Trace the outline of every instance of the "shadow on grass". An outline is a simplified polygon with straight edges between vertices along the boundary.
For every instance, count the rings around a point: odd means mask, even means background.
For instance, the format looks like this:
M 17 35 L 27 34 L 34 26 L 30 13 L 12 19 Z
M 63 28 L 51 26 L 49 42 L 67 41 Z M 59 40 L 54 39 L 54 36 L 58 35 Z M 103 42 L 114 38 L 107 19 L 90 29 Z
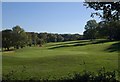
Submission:
M 81 45 L 79 42 L 78 44 L 68 45 L 62 45 L 49 48 L 50 49 L 62 48 L 67 47 L 71 47 L 80 46 L 84 46 L 89 44 L 91 43 L 83 43 L 85 44 L 81 43 Z
M 75 41 L 66 42 L 68 41 L 60 43 L 51 45 L 49 46 L 56 46 L 68 44 L 74 44 L 79 43 L 90 42 L 90 40 L 79 40 L 81 41 L 77 41 L 73 42 Z
M 118 51 L 116 52 L 120 52 L 120 42 L 116 42 L 118 43 L 115 43 L 108 47 L 105 51 L 113 52 Z
M 64 44 L 72 44 L 79 43 L 90 42 L 90 40 L 80 40 L 75 42 L 71 42 L 63 43 Z
M 64 43 L 54 46 L 50 48 L 47 49 L 54 49 L 58 48 L 69 47 L 82 46 L 93 44 L 103 44 L 109 42 L 113 42 L 109 40 L 98 40 L 92 41 L 88 40 L 86 41 L 82 41 L 74 42 Z M 69 44 L 71 45 L 66 45 Z
M 93 44 L 101 44 L 109 42 L 113 42 L 113 39 L 112 41 L 110 40 L 97 40 L 99 41 L 96 40 L 91 43 Z

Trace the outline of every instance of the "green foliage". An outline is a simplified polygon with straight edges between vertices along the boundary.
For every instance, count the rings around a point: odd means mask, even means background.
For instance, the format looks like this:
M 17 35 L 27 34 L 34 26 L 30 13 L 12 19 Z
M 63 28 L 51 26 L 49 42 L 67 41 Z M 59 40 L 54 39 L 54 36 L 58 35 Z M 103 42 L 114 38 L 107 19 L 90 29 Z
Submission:
M 61 42 L 64 41 L 64 37 L 63 37 L 59 34 L 57 34 L 57 42 Z
M 39 39 L 43 39 L 45 43 L 49 42 L 47 41 L 48 35 L 47 37 L 48 33 L 39 33 L 38 36 Z
M 98 26 L 97 29 L 99 35 L 98 36 L 98 37 L 103 38 L 109 39 L 112 40 L 120 40 L 120 35 L 119 37 L 120 33 L 120 21 L 113 21 L 111 22 L 101 21 Z
M 50 42 L 57 42 L 70 41 L 79 40 L 83 38 L 82 35 L 78 34 L 60 34 L 46 33 L 39 33 L 38 36 L 39 39 L 43 39 L 45 43 Z
M 105 2 L 89 2 L 86 0 L 86 3 L 85 1 L 84 6 L 88 7 L 86 8 L 91 8 L 99 12 L 95 12 L 94 14 L 94 11 L 91 15 L 91 17 L 94 17 L 94 15 L 100 16 L 100 19 L 101 17 L 103 21 L 99 22 L 99 24 L 96 30 L 95 28 L 96 33 L 97 31 L 97 37 L 100 38 L 106 38 L 110 40 L 120 40 L 120 35 L 119 37 L 120 33 L 120 1 L 118 0 L 119 1 Z M 89 36 L 88 37 L 90 36 L 89 33 L 90 32 L 92 31 L 85 31 L 84 33 L 86 37 L 88 33 Z M 93 35 L 95 34 L 93 33 L 92 33 Z
M 32 35 L 31 34 L 26 32 L 27 36 L 27 44 L 28 46 L 32 46 Z
M 27 80 L 18 80 L 17 77 L 14 76 L 14 74 L 18 71 L 13 71 L 13 70 L 8 73 L 9 74 L 3 75 L 3 80 L 2 78 L 3 82 L 14 81 L 20 81 L 24 82 L 22 81 L 27 82 L 25 81 L 29 82 L 27 81 L 32 81 L 36 82 L 34 81 L 44 82 L 48 82 L 52 81 L 57 82 L 119 82 L 116 78 L 116 72 L 114 71 L 106 71 L 105 68 L 101 68 L 103 69 L 100 69 L 97 73 L 91 72 L 84 70 L 83 72 L 79 73 L 76 72 L 72 74 L 72 73 L 66 76 L 67 77 L 62 77 L 58 79 L 57 78 L 51 79 L 48 77 L 44 78 L 44 79 L 40 77 L 38 78 L 40 79 L 36 79 L 35 75 L 34 77 L 32 77 L 30 76 L 25 79 Z M 24 66 L 22 73 L 27 73 L 26 70 L 28 69 L 24 68 L 26 67 Z
M 7 48 L 8 51 L 10 47 L 13 46 L 13 35 L 12 30 L 3 30 L 2 33 L 2 48 Z
M 45 43 L 50 42 L 60 42 L 72 40 L 77 40 L 82 39 L 82 35 L 76 34 L 61 34 L 45 33 L 41 33 L 29 32 L 25 32 L 24 29 L 23 30 L 20 26 L 16 26 L 11 29 L 13 30 L 9 30 L 12 32 L 8 32 L 8 30 L 2 30 L 4 31 L 3 36 L 3 44 L 4 42 L 3 48 L 8 48 L 8 51 L 10 47 L 15 47 L 13 48 L 19 49 L 20 47 L 22 48 L 26 46 L 30 46 L 34 45 L 34 46 L 38 45 L 41 46 Z M 8 39 L 5 39 L 6 38 Z
M 46 42 L 42 39 L 38 39 L 37 44 L 39 44 L 40 47 L 42 47 L 42 45 Z
M 13 30 L 13 34 L 15 34 L 11 37 L 13 37 L 13 44 L 16 49 L 19 49 L 20 46 L 21 48 L 25 46 L 27 42 L 27 35 L 23 29 L 19 26 L 16 26 L 12 28 Z
M 57 42 L 57 36 L 54 34 L 49 34 L 46 36 L 48 36 L 47 40 L 48 38 L 48 42 Z
M 98 1 L 94 2 L 88 2 L 91 0 L 84 0 L 87 1 L 83 4 L 88 8 L 91 8 L 97 11 L 99 10 L 103 12 L 102 13 L 100 12 L 91 13 L 93 14 L 91 16 L 93 17 L 95 15 L 102 17 L 101 18 L 106 20 L 107 21 L 111 21 L 120 20 L 120 1 L 118 0 L 119 1 L 105 2 L 96 2 Z
M 7 30 L 7 29 L 2 31 L 3 38 L 2 36 L 2 38 L 3 48 L 7 48 L 8 51 L 10 47 L 13 47 L 17 49 L 25 47 L 27 45 L 32 46 L 32 44 L 37 45 L 38 37 L 37 38 L 38 34 L 34 33 L 35 32 L 31 33 L 25 32 L 24 29 L 23 30 L 20 26 L 16 26 L 11 29 L 13 30 Z
M 91 40 L 96 38 L 97 30 L 96 29 L 98 25 L 96 21 L 97 20 L 89 20 L 85 26 L 84 37 L 84 38 L 88 39 L 92 39 Z

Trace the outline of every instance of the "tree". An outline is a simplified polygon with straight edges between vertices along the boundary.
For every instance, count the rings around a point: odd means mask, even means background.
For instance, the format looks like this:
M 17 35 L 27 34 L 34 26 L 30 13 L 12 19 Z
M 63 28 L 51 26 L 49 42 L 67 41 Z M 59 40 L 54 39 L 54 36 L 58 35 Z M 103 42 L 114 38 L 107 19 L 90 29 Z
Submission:
M 71 36 L 71 40 L 80 40 L 82 38 L 81 35 L 77 34 L 72 34 Z
M 57 38 L 57 42 L 61 42 L 65 40 L 64 39 L 60 34 L 56 34 Z
M 38 35 L 37 33 L 31 32 L 32 42 L 32 43 L 34 46 L 37 45 Z
M 107 20 L 105 21 L 110 21 L 115 20 L 113 21 L 118 20 L 120 20 L 120 0 L 118 1 L 114 0 L 111 2 L 102 2 L 102 0 L 101 0 L 98 2 L 89 2 L 89 0 L 85 0 L 86 2 L 85 1 L 84 6 L 88 7 L 86 8 L 91 8 L 97 11 L 99 10 L 103 13 L 98 12 L 92 13 L 92 15 L 90 16 L 92 16 L 96 15 L 102 17 L 100 18 Z
M 96 21 L 97 20 L 89 20 L 85 26 L 84 37 L 87 39 L 91 39 L 92 40 L 96 38 L 97 29 L 96 31 L 96 29 L 98 25 Z
M 23 29 L 19 26 L 18 25 L 12 28 L 13 30 L 13 43 L 15 48 L 18 49 L 19 49 L 20 46 L 21 48 L 25 46 L 27 43 L 27 35 L 24 30 L 25 29 Z
M 120 21 L 110 21 L 112 22 L 108 22 L 107 26 L 108 25 L 107 27 L 108 29 L 107 33 L 108 31 L 108 39 L 111 40 L 120 40 L 120 35 L 119 37 L 120 33 Z
M 8 51 L 9 49 L 9 48 L 13 46 L 13 36 L 12 38 L 13 35 L 12 30 L 6 29 L 7 30 L 3 30 L 2 33 L 2 47 L 6 49 L 6 47 Z
M 100 38 L 107 39 L 109 34 L 108 33 L 108 23 L 107 25 L 106 21 L 102 21 L 98 23 L 98 25 L 97 29 L 98 33 L 97 37 Z
M 48 37 L 47 40 L 49 42 L 57 42 L 57 36 L 55 34 L 51 34 L 51 33 L 46 36 Z
M 26 32 L 27 36 L 27 44 L 28 46 L 32 46 L 32 35 L 28 32 Z
M 106 34 L 109 40 L 115 39 L 116 40 L 120 40 L 120 36 L 119 38 L 120 32 L 120 27 L 119 29 L 120 25 L 119 22 L 120 24 L 120 0 L 116 1 L 108 2 L 87 2 L 87 0 L 86 1 L 84 5 L 88 7 L 86 8 L 91 8 L 97 11 L 102 11 L 100 12 L 96 12 L 91 14 L 92 17 L 94 17 L 94 15 L 100 16 L 104 22 L 104 24 L 102 23 L 99 24 L 100 29 L 99 27 L 99 32 L 102 36 L 104 32 L 105 36 Z
M 37 43 L 41 48 L 42 46 L 45 42 L 44 39 L 38 39 Z
M 49 41 L 47 41 L 48 36 L 47 38 L 48 33 L 44 32 L 46 33 L 39 33 L 38 36 L 39 39 L 43 39 L 45 43 Z
M 71 34 L 62 34 L 62 37 L 64 37 L 64 41 L 70 41 L 71 40 L 70 37 L 71 39 Z

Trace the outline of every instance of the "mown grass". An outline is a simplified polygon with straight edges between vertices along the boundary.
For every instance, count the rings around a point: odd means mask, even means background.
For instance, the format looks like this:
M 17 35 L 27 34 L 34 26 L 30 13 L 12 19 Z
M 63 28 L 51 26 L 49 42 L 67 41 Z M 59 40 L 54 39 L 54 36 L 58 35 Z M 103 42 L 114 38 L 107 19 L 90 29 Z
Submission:
M 118 70 L 118 53 L 120 49 L 120 47 L 118 46 L 120 43 L 117 41 L 112 41 L 112 42 L 104 40 L 104 41 L 99 40 L 91 42 L 92 41 L 86 40 L 82 40 L 80 41 L 72 41 L 64 42 L 48 43 L 44 45 L 42 46 L 44 47 L 25 47 L 25 48 L 9 52 L 3 52 L 2 56 L 3 60 L 3 67 L 2 65 L 3 71 L 3 76 L 7 74 L 12 70 L 16 71 L 17 72 L 13 75 L 18 79 L 25 79 L 28 77 L 35 76 L 36 78 L 36 79 L 41 77 L 42 78 L 50 77 L 48 78 L 50 79 L 59 78 L 67 76 L 70 73 L 77 72 L 81 72 L 84 70 L 95 72 L 102 67 L 106 67 L 104 68 L 109 71 Z M 27 70 L 23 71 L 23 69 L 24 68 Z

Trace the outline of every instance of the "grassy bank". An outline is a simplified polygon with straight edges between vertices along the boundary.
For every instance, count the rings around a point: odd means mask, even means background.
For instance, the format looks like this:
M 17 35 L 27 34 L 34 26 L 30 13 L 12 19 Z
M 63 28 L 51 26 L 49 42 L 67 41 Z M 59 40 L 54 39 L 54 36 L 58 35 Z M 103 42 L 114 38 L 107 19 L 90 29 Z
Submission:
M 70 41 L 66 42 L 48 43 L 46 44 L 41 47 L 28 47 L 21 49 L 13 51 L 9 51 L 3 52 L 2 56 L 3 58 L 3 75 L 9 74 L 8 73 L 12 70 L 17 72 L 13 76 L 19 79 L 24 79 L 30 76 L 36 77 L 36 79 L 40 77 L 43 78 L 49 77 L 51 79 L 63 77 L 67 76 L 70 73 L 78 72 L 82 72 L 84 70 L 95 72 L 99 69 L 103 67 L 105 67 L 106 70 L 109 71 L 117 70 L 118 68 L 118 52 L 120 49 L 118 45 L 120 45 L 120 44 L 118 41 L 114 41 L 110 42 L 108 41 L 98 40 L 93 42 L 87 40 L 83 40 L 79 41 Z

